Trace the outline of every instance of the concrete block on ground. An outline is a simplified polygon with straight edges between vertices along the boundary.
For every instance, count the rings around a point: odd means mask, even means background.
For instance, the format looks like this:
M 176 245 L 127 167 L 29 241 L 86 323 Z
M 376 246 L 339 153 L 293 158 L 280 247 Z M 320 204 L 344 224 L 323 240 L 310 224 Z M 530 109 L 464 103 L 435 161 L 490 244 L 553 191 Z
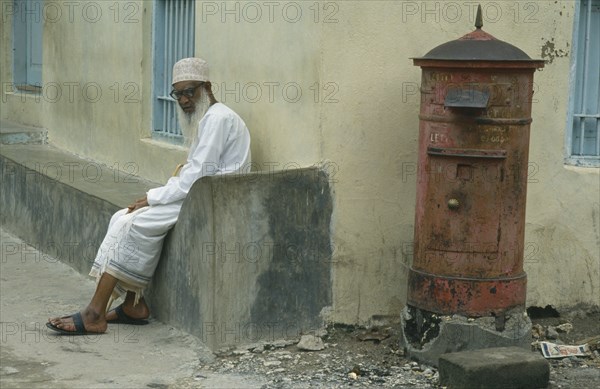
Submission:
M 546 388 L 549 381 L 549 364 L 541 355 L 516 347 L 499 347 L 445 354 L 441 355 L 439 359 L 439 368 L 440 384 L 449 388 L 467 388 L 471 389 L 480 388 Z

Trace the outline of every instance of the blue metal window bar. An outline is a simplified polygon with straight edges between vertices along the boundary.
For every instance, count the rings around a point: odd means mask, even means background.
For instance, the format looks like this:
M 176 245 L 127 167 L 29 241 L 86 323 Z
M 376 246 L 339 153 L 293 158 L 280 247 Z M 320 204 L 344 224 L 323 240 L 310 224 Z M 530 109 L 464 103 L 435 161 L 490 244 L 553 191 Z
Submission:
M 578 165 L 589 166 L 600 166 L 600 0 L 584 0 L 579 4 L 580 8 L 578 28 L 578 35 L 573 36 L 577 46 L 576 59 L 575 92 L 571 123 L 571 156 L 570 160 Z
M 167 140 L 177 144 L 182 142 L 181 130 L 177 127 L 176 102 L 169 95 L 171 90 L 172 70 L 173 65 L 180 59 L 194 56 L 195 15 L 195 0 L 155 0 L 154 35 L 154 97 L 153 138 Z

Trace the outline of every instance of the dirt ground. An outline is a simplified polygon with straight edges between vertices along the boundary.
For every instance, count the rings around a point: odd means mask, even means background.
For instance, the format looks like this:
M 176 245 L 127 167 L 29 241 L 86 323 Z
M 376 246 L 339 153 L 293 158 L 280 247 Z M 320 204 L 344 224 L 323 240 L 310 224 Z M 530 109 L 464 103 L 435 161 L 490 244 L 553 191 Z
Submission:
M 406 359 L 399 345 L 399 326 L 366 329 L 357 327 L 336 325 L 328 327 L 326 334 L 320 334 L 326 348 L 320 351 L 301 351 L 293 342 L 256 345 L 252 347 L 230 350 L 223 350 L 213 363 L 199 367 L 193 379 L 170 386 L 174 388 L 207 387 L 202 384 L 205 376 L 217 374 L 236 374 L 259 378 L 261 388 L 318 387 L 339 388 L 354 387 L 439 388 L 439 374 L 434 367 L 419 364 Z M 589 341 L 592 352 L 587 357 L 573 357 L 549 360 L 551 370 L 549 388 L 595 388 L 600 386 L 600 308 L 577 307 L 560 313 L 552 309 L 534 309 L 529 311 L 534 328 L 532 340 L 532 352 L 540 353 L 536 343 L 545 339 L 554 343 L 578 345 Z M 550 327 L 555 327 L 568 322 L 573 327 L 567 326 L 568 332 L 558 332 L 558 339 L 547 339 L 546 333 Z
M 592 352 L 590 357 L 573 357 L 549 360 L 551 368 L 549 388 L 600 388 L 600 308 L 580 306 L 559 312 L 550 307 L 534 311 L 530 308 L 530 316 L 532 317 L 533 331 L 532 341 L 535 349 L 535 342 L 545 340 L 556 344 L 579 345 L 588 344 Z M 548 333 L 549 328 L 558 326 L 571 323 L 572 330 L 565 332 L 557 331 L 558 339 L 552 339 L 552 335 Z M 541 336 L 536 338 L 537 333 Z

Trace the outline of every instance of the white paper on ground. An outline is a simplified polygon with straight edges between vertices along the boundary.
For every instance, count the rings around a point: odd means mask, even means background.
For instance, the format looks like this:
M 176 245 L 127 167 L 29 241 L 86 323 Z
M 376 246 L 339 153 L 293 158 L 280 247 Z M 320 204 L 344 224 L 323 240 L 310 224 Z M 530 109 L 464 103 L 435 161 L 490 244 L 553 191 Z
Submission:
M 540 345 L 542 353 L 545 358 L 560 358 L 572 356 L 587 356 L 590 352 L 589 348 L 587 344 L 583 345 L 576 346 L 570 345 L 560 345 L 548 342 L 540 342 Z

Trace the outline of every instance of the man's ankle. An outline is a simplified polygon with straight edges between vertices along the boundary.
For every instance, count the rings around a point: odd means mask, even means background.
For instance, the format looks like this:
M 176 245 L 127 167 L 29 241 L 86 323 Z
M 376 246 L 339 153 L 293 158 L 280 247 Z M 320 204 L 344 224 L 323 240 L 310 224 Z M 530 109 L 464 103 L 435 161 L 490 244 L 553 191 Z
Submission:
M 99 321 L 104 319 L 104 317 L 103 312 L 90 306 L 88 306 L 84 311 L 84 315 L 89 319 L 92 321 Z

